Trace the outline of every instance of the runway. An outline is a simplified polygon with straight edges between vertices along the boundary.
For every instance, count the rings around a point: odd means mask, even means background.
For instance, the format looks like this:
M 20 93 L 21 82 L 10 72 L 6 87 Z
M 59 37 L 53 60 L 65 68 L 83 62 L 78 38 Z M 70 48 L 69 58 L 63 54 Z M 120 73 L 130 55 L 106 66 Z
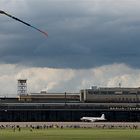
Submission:
M 121 129 L 129 128 L 131 129 L 140 128 L 140 122 L 0 122 L 0 126 L 9 127 L 13 126 L 17 126 L 17 125 L 21 127 L 39 126 L 44 127 L 42 126 L 47 126 L 52 128 L 61 127 L 63 126 L 63 128 L 104 128 L 102 129 L 107 128 L 123 128 Z

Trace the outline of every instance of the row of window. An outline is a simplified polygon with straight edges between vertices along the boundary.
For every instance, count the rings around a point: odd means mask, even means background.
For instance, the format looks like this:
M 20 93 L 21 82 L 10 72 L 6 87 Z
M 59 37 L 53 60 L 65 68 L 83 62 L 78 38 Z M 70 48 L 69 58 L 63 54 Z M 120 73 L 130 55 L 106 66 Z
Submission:
M 93 91 L 88 91 L 88 94 L 139 94 L 137 92 L 123 91 L 97 91 L 91 92 Z
M 139 99 L 135 98 L 127 98 L 121 97 L 123 98 L 106 98 L 106 101 L 110 100 L 111 102 L 112 100 L 115 101 L 113 100 L 117 101 L 121 101 L 134 102 L 139 101 Z

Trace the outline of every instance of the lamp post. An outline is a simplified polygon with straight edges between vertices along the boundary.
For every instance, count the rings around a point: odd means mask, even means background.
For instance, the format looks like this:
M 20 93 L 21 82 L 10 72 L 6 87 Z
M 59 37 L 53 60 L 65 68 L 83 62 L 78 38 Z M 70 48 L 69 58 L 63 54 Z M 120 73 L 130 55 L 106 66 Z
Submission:
M 65 95 L 65 107 L 66 105 L 66 92 L 64 93 Z

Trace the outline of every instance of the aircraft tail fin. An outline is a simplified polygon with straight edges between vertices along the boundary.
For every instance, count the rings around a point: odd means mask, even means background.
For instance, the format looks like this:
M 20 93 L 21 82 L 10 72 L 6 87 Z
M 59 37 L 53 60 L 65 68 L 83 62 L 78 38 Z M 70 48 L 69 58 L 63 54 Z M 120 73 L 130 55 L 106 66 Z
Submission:
M 102 119 L 105 119 L 105 115 L 103 113 L 101 116 Z

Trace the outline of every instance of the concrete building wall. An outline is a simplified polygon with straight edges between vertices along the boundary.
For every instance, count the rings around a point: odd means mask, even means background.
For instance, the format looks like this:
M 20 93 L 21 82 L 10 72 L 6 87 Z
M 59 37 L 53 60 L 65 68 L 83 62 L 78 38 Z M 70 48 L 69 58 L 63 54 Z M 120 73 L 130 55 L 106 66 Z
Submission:
M 140 88 L 101 88 L 97 89 L 98 88 L 94 89 L 85 89 L 80 91 L 80 101 L 83 102 L 109 102 L 107 103 L 114 102 L 118 103 L 125 102 L 131 103 L 136 102 L 140 102 Z

